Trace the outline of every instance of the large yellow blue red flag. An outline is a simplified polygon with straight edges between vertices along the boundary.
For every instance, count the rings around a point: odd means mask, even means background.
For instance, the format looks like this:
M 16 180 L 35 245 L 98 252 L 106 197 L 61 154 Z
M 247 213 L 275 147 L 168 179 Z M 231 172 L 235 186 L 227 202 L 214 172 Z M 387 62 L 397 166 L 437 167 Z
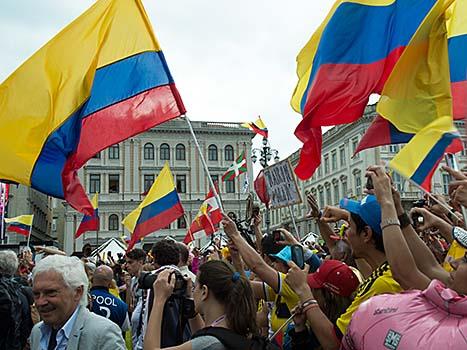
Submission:
M 145 236 L 153 232 L 165 227 L 178 218 L 184 215 L 184 211 L 174 184 L 173 176 L 167 163 L 166 163 L 141 204 L 124 219 L 122 223 L 131 233 L 131 239 L 128 245 L 128 251 L 134 246 L 134 244 Z
M 302 179 L 310 178 L 320 163 L 322 142 L 321 137 L 321 127 L 352 122 L 361 117 L 371 93 L 380 93 L 395 64 L 416 31 L 437 2 L 436 0 L 337 0 L 326 18 L 297 57 L 297 74 L 299 79 L 291 101 L 292 108 L 303 115 L 303 119 L 296 129 L 295 134 L 303 144 L 299 163 L 294 171 Z
M 2 162 L 0 169 L 0 179 L 28 185 L 46 194 L 66 199 L 74 208 L 92 216 L 93 208 L 79 181 L 76 171 L 96 153 L 109 146 L 182 114 L 185 110 L 147 16 L 140 0 L 99 0 L 31 57 L 0 85 L 0 158 Z

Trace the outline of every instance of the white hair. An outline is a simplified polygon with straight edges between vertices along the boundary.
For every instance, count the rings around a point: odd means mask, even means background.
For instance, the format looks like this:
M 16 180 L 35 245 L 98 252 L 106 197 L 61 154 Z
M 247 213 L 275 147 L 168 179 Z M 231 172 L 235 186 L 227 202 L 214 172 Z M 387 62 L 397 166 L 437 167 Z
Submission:
M 19 264 L 17 256 L 12 250 L 3 250 L 5 251 L 0 251 L 0 274 L 10 275 L 14 275 L 16 273 Z
M 73 290 L 83 285 L 83 294 L 80 301 L 80 305 L 87 306 L 88 302 L 88 295 L 87 297 L 89 283 L 88 278 L 85 272 L 84 266 L 80 259 L 76 257 L 71 257 L 59 255 L 51 255 L 39 261 L 32 272 L 33 283 L 37 274 L 50 271 L 54 271 L 61 275 L 67 287 Z

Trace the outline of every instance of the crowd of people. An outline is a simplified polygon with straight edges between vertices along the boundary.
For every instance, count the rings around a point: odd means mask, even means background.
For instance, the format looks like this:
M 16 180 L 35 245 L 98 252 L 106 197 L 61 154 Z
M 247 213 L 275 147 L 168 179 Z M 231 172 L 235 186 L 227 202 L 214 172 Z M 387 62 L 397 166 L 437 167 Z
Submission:
M 148 252 L 138 248 L 128 251 L 125 256 L 111 257 L 105 261 L 91 259 L 88 246 L 82 258 L 65 256 L 62 252 L 43 248 L 43 257 L 35 261 L 27 250 L 20 257 L 11 251 L 0 251 L 0 316 L 3 321 L 0 330 L 0 349 L 139 349 L 150 350 L 169 348 L 174 350 L 309 349 L 467 349 L 467 233 L 461 207 L 467 206 L 467 175 L 449 168 L 444 168 L 453 178 L 449 188 L 449 197 L 438 196 L 417 201 L 412 208 L 404 208 L 400 196 L 383 166 L 372 166 L 367 169 L 367 193 L 361 201 L 343 198 L 338 207 L 320 207 L 312 195 L 308 194 L 309 218 L 317 223 L 322 241 L 311 244 L 300 242 L 285 228 L 263 235 L 261 214 L 256 214 L 252 221 L 255 240 L 247 240 L 230 217 L 224 216 L 221 229 L 229 243 L 225 245 L 219 239 L 204 251 L 170 239 L 159 240 Z

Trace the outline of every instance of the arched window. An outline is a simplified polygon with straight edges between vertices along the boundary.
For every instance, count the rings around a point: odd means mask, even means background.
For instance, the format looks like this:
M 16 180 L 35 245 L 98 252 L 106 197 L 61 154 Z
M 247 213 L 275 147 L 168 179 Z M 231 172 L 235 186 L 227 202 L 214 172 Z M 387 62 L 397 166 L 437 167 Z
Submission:
M 234 161 L 234 150 L 232 146 L 231 145 L 227 145 L 224 150 L 224 153 L 225 161 Z
M 117 231 L 119 228 L 119 223 L 118 216 L 115 214 L 113 214 L 109 216 L 109 231 Z
M 217 161 L 218 159 L 218 151 L 217 146 L 216 146 L 212 144 L 208 147 L 208 160 L 211 161 Z
M 160 160 L 170 160 L 170 148 L 168 144 L 164 143 L 165 144 L 161 144 L 160 149 Z
M 154 145 L 151 143 L 146 143 L 144 146 L 144 159 L 147 160 L 154 160 Z
M 177 144 L 176 147 L 176 160 L 185 160 L 186 158 L 185 150 L 185 146 L 182 144 Z

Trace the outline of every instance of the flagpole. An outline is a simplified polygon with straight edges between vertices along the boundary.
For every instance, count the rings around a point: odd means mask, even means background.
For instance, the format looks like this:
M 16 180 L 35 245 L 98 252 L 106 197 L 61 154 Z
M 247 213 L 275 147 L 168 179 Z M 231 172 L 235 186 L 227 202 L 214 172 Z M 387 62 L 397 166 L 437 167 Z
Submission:
M 29 233 L 27 241 L 27 246 L 30 247 L 30 242 L 31 234 L 33 225 L 32 222 L 29 230 Z
M 294 228 L 296 234 L 296 238 L 300 241 L 300 236 L 298 230 L 293 213 L 291 206 L 289 204 L 288 209 L 289 207 L 289 211 Z
M 193 129 L 190 119 L 185 114 L 184 117 L 189 127 L 192 136 L 199 154 L 201 160 L 205 170 L 207 174 L 208 179 L 218 206 L 223 214 L 224 210 L 218 193 L 216 189 L 210 174 L 209 170 L 198 141 Z
M 5 221 L 4 223 L 6 207 L 5 202 L 5 195 L 2 191 L 2 196 L 1 201 L 2 201 L 1 205 L 2 205 L 1 224 L 1 244 L 4 244 L 6 239 L 5 234 Z

